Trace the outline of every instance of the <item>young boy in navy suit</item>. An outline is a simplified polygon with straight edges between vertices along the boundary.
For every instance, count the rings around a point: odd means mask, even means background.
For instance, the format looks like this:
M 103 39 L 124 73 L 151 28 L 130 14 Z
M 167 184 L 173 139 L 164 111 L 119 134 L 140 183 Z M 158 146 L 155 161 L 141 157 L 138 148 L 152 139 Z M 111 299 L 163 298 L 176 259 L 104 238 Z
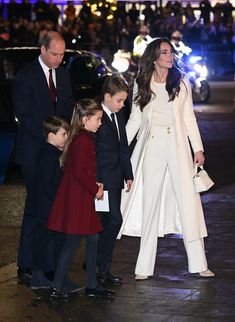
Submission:
M 69 127 L 68 123 L 62 118 L 55 116 L 47 118 L 43 123 L 43 133 L 45 141 L 41 148 L 36 162 L 36 166 L 33 192 L 36 218 L 35 241 L 33 247 L 32 276 L 30 283 L 30 288 L 33 289 L 47 288 L 51 285 L 43 273 L 54 271 L 56 267 L 57 253 L 64 240 L 57 234 L 50 232 L 45 226 L 55 196 L 62 176 L 62 172 L 59 159 L 65 144 L 67 140 Z
M 121 283 L 121 277 L 112 275 L 111 270 L 112 256 L 116 238 L 122 223 L 122 215 L 120 210 L 121 192 L 124 187 L 124 180 L 126 183 L 128 192 L 131 188 L 133 177 L 128 144 L 126 135 L 124 118 L 122 109 L 127 98 L 129 90 L 128 86 L 122 78 L 116 74 L 107 78 L 102 89 L 102 106 L 104 111 L 101 126 L 95 135 L 96 157 L 97 181 L 104 184 L 104 190 L 108 190 L 109 202 L 109 212 L 100 212 L 101 221 L 104 230 L 100 234 L 98 249 L 98 257 L 97 261 L 98 277 L 100 283 L 110 282 L 116 284 Z

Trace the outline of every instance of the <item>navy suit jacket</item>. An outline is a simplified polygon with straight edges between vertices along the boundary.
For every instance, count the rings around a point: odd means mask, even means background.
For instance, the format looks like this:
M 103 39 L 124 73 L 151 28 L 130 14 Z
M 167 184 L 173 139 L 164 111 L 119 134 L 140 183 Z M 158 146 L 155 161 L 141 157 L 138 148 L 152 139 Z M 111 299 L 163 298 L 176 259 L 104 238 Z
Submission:
M 35 174 L 34 185 L 34 197 L 35 213 L 38 218 L 40 222 L 45 223 L 50 211 L 58 188 L 62 177 L 63 172 L 60 166 L 59 159 L 61 152 L 58 148 L 48 142 L 44 142 L 41 147 L 38 154 L 36 162 Z
M 96 159 L 97 181 L 104 184 L 104 189 L 107 190 L 113 188 L 124 188 L 124 180 L 132 180 L 133 178 L 132 168 L 130 160 L 130 156 L 125 127 L 125 124 L 123 116 L 123 112 L 122 110 L 116 114 L 119 128 L 120 140 L 118 138 L 113 124 L 108 115 L 104 112 L 101 120 L 102 124 L 98 130 L 95 135 Z
M 58 148 L 48 142 L 44 142 L 41 147 L 37 157 L 33 189 L 33 203 L 34 207 L 33 212 L 36 217 L 35 224 L 33 249 L 32 268 L 37 270 L 41 269 L 44 271 L 52 271 L 55 269 L 58 255 L 63 247 L 64 240 L 64 236 L 56 233 L 49 232 L 46 227 L 46 222 L 52 207 L 53 202 L 59 186 L 63 173 L 60 167 L 59 159 L 61 152 Z
M 69 120 L 71 119 L 74 103 L 72 92 L 70 77 L 67 70 L 62 67 L 56 68 L 56 79 L 57 95 L 56 112 L 51 99 L 50 93 L 46 77 L 37 58 L 36 60 L 19 72 L 13 80 L 12 94 L 13 106 L 14 112 L 19 122 L 19 126 L 16 143 L 16 163 L 23 165 L 34 165 L 41 145 L 43 143 L 42 128 L 43 121 L 47 118 L 55 114 Z

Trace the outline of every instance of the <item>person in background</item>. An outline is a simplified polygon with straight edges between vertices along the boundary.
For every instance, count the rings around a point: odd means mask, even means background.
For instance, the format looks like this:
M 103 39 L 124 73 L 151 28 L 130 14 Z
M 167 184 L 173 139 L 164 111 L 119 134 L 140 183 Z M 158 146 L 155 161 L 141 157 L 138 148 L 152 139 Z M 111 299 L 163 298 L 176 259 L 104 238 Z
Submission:
M 153 276 L 157 251 L 158 237 L 165 234 L 176 233 L 182 234 L 188 260 L 188 269 L 190 273 L 198 273 L 202 277 L 213 277 L 214 273 L 208 269 L 204 246 L 204 239 L 207 235 L 207 231 L 199 193 L 195 193 L 195 189 L 193 184 L 194 168 L 196 164 L 200 166 L 204 164 L 205 159 L 203 146 L 193 109 L 191 88 L 189 81 L 175 65 L 174 57 L 175 51 L 173 46 L 167 38 L 156 38 L 147 47 L 140 61 L 139 70 L 134 87 L 132 111 L 126 129 L 129 144 L 138 132 L 137 141 L 131 159 L 135 178 L 131 192 L 127 194 L 123 193 L 122 198 L 123 225 L 120 230 L 118 238 L 123 235 L 137 236 L 141 237 L 140 247 L 135 270 L 135 279 L 141 281 Z M 189 142 L 190 141 L 194 156 L 193 161 Z
M 201 0 L 199 6 L 199 8 L 201 12 L 200 19 L 204 20 L 203 21 L 203 24 L 206 25 L 209 23 L 210 23 L 210 14 L 212 10 L 212 8 L 209 0 Z
M 66 24 L 70 24 L 74 23 L 74 22 L 76 18 L 76 9 L 74 5 L 73 1 L 68 1 L 67 4 L 67 6 L 64 12 L 66 19 L 65 18 Z
M 179 58 L 182 58 L 184 54 L 185 55 L 189 55 L 192 51 L 192 49 L 184 44 L 183 39 L 183 34 L 179 31 L 177 30 L 173 32 L 171 36 L 171 42 L 175 49 Z
M 95 101 L 90 99 L 84 99 L 77 103 L 74 112 L 68 139 L 61 157 L 61 164 L 65 170 L 48 219 L 47 226 L 49 229 L 57 232 L 64 233 L 65 241 L 59 257 L 54 279 L 51 286 L 50 295 L 57 298 L 64 297 L 68 297 L 68 292 L 66 292 L 66 277 L 68 274 L 69 266 L 78 247 L 82 236 L 86 237 L 86 245 L 85 256 L 87 275 L 87 279 L 85 295 L 89 297 L 106 297 L 110 295 L 110 291 L 99 285 L 96 276 L 97 249 L 99 237 L 99 232 L 103 230 L 100 220 L 95 211 L 94 198 L 103 199 L 103 185 L 97 182 L 96 178 L 95 159 L 95 152 L 92 134 L 100 128 L 103 111 L 101 105 Z
M 145 25 L 144 25 L 140 27 L 139 31 L 139 35 L 134 39 L 133 48 L 133 55 L 139 57 L 141 57 L 145 50 L 147 46 L 153 39 L 149 34 L 149 28 Z
M 155 11 L 152 9 L 151 4 L 152 3 L 146 2 L 145 7 L 142 12 L 143 16 L 144 14 L 145 19 L 144 21 L 145 25 L 151 25 L 154 19 Z M 157 2 L 155 5 L 155 9 L 157 12 Z
M 135 3 L 134 3 L 128 12 L 128 16 L 130 21 L 131 21 L 131 23 L 135 25 L 138 21 L 140 12 L 137 8 Z
M 122 109 L 127 98 L 129 89 L 125 81 L 119 75 L 114 75 L 107 78 L 104 83 L 101 96 L 103 110 L 102 125 L 95 135 L 96 161 L 96 169 L 97 181 L 104 185 L 104 190 L 108 190 L 109 206 L 109 212 L 99 212 L 101 219 L 103 230 L 100 234 L 98 249 L 97 265 L 98 273 L 98 279 L 100 283 L 104 284 L 108 282 L 117 283 L 121 283 L 121 277 L 113 275 L 111 272 L 112 257 L 117 235 L 122 223 L 122 215 L 120 211 L 121 190 L 124 188 L 124 181 L 126 181 L 128 192 L 131 188 L 133 177 L 125 128 L 125 124 Z
M 40 56 L 33 62 L 27 66 L 17 74 L 13 80 L 12 93 L 13 109 L 19 123 L 18 131 L 16 141 L 16 149 L 15 162 L 20 165 L 25 183 L 27 193 L 23 217 L 17 263 L 18 267 L 18 277 L 23 280 L 31 274 L 33 245 L 35 222 L 35 214 L 32 194 L 35 170 L 35 165 L 38 153 L 44 140 L 42 133 L 42 129 L 43 121 L 52 115 L 61 116 L 67 120 L 71 119 L 74 103 L 69 73 L 62 67 L 60 67 L 65 51 L 65 41 L 58 32 L 50 31 L 45 33 L 41 40 Z

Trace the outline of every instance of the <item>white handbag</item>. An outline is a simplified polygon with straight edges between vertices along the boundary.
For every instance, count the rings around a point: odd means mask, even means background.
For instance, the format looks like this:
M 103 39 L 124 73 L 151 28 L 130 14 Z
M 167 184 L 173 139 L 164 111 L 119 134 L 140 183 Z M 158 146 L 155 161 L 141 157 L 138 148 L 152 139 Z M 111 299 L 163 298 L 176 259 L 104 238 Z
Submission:
M 213 180 L 209 177 L 208 173 L 204 170 L 203 166 L 200 166 L 199 172 L 198 170 L 198 166 L 196 163 L 194 170 L 195 173 L 193 178 L 195 190 L 196 193 L 200 193 L 201 192 L 206 191 L 214 185 L 214 184 Z

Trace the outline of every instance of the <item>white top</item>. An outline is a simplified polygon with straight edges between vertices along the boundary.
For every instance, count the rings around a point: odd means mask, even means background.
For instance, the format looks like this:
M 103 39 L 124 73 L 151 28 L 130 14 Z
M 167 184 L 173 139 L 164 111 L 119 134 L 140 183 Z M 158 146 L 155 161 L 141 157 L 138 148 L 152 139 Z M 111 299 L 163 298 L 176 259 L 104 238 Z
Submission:
M 49 69 L 50 69 L 47 65 L 46 66 L 39 55 L 39 62 L 42 68 L 47 80 L 48 85 L 49 87 Z M 52 70 L 52 75 L 53 81 L 55 85 L 56 88 L 56 80 L 55 69 L 51 68 Z
M 167 83 L 155 83 L 156 93 L 156 103 L 153 110 L 152 117 L 152 121 L 151 126 L 153 127 L 157 126 L 166 127 L 173 126 L 173 120 L 172 105 L 172 101 L 169 102 L 169 95 L 165 87 Z
M 108 109 L 110 108 L 106 107 L 103 103 L 101 104 L 104 111 L 105 113 L 106 111 L 106 113 L 112 122 L 111 114 L 114 113 Z

